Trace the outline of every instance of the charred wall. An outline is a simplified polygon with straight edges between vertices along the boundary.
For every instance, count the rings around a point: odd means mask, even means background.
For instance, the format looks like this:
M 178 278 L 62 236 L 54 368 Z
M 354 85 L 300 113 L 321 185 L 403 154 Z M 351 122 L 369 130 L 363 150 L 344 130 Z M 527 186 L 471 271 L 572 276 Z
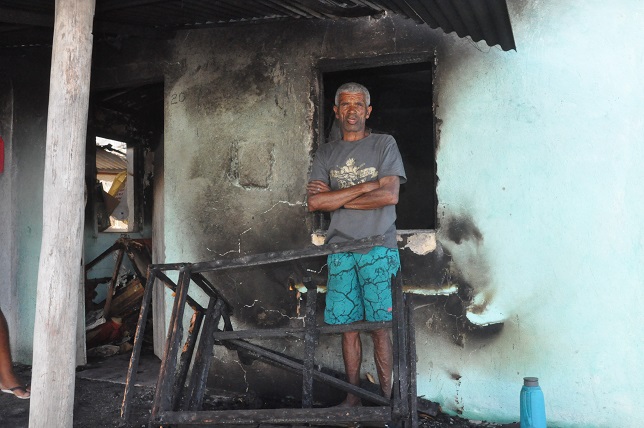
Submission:
M 199 261 L 270 251 L 300 248 L 310 245 L 313 222 L 305 207 L 305 190 L 312 152 L 319 141 L 320 65 L 352 60 L 363 65 L 397 63 L 405 58 L 431 58 L 440 40 L 437 32 L 388 15 L 384 18 L 292 23 L 193 31 L 178 34 L 172 45 L 165 90 L 165 236 L 166 262 Z M 301 325 L 300 302 L 297 290 L 289 286 L 289 277 L 310 269 L 324 279 L 323 260 L 312 260 L 300 265 L 288 264 L 269 268 L 233 271 L 210 277 L 235 307 L 236 328 L 267 326 Z M 458 293 L 449 254 L 437 246 L 434 232 L 400 237 L 408 286 L 428 290 L 430 294 Z M 234 353 L 220 348 L 210 381 L 237 388 L 299 395 L 299 382 L 284 382 L 284 374 L 257 362 L 250 366 L 241 364 Z M 329 338 L 321 343 L 321 361 L 341 371 L 342 363 L 336 357 L 340 338 Z M 270 347 L 298 355 L 301 343 L 275 341 Z M 365 367 L 372 372 L 370 342 L 365 340 Z M 464 316 L 464 305 L 453 303 L 454 310 Z M 455 329 L 455 322 L 448 323 L 446 328 Z

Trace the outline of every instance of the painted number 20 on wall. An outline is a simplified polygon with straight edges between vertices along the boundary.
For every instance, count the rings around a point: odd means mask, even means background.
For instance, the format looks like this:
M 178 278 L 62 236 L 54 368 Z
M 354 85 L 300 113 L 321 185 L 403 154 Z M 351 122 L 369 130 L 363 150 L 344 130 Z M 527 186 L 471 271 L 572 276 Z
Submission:
M 183 103 L 184 102 L 186 98 L 185 93 L 181 92 L 179 93 L 175 93 L 171 94 L 171 98 L 170 102 L 171 106 L 173 104 Z

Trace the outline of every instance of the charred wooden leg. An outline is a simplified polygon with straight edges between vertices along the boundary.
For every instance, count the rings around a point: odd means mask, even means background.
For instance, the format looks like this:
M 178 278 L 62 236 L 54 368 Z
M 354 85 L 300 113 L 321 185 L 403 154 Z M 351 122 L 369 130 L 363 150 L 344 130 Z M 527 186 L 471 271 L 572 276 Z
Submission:
M 412 428 L 417 428 L 419 423 L 418 416 L 417 393 L 417 370 L 416 366 L 417 360 L 415 333 L 415 328 L 413 320 L 413 300 L 412 295 L 409 294 L 405 296 L 406 306 L 408 341 L 409 381 L 409 405 Z
M 307 289 L 306 298 L 305 331 L 304 342 L 305 340 L 305 348 L 302 392 L 302 408 L 311 408 L 313 405 L 313 378 L 312 374 L 314 369 L 316 344 L 318 339 L 316 321 L 317 286 L 311 286 L 311 279 L 307 277 L 303 282 Z
M 204 317 L 203 311 L 199 311 L 195 311 L 191 320 L 186 342 L 182 350 L 173 390 L 176 391 L 173 402 L 172 410 L 178 410 L 182 399 L 185 395 L 186 380 L 194 352 L 197 339 Z
M 183 326 L 182 321 L 190 283 L 190 267 L 181 268 L 178 285 L 170 321 L 168 336 L 166 342 L 158 380 L 151 415 L 152 423 L 160 411 L 166 411 L 170 410 L 173 402 L 172 381 L 176 368 L 177 356 L 183 332 Z
M 202 406 L 205 392 L 208 375 L 213 356 L 213 346 L 215 340 L 213 334 L 216 330 L 220 321 L 222 314 L 225 310 L 225 302 L 221 299 L 211 299 L 206 315 L 194 363 L 188 391 L 186 395 L 186 408 L 189 410 L 200 410 Z
M 156 277 L 156 270 L 151 270 L 142 301 L 135 334 L 133 347 L 127 374 L 123 400 L 121 408 L 121 418 L 127 421 L 130 413 L 129 403 L 131 396 L 133 379 L 138 367 L 143 338 L 152 297 L 152 292 Z
M 111 309 L 111 303 L 113 295 L 116 282 L 118 279 L 118 275 L 122 264 L 124 253 L 124 249 L 119 249 L 116 263 L 114 269 L 113 275 L 110 284 L 108 288 L 106 299 L 104 307 L 104 317 L 107 319 Z

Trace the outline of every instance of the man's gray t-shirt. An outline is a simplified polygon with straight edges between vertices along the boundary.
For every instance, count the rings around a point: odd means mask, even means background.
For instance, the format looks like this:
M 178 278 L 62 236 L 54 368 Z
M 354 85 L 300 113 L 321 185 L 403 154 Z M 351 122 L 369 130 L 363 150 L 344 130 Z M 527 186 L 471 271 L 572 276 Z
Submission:
M 406 182 L 406 176 L 398 147 L 393 137 L 388 134 L 372 134 L 358 141 L 337 140 L 322 145 L 316 152 L 309 181 L 320 180 L 328 184 L 333 191 L 365 182 L 377 180 L 386 176 L 399 176 L 401 185 Z M 396 218 L 395 205 L 390 205 L 381 208 L 369 210 L 358 210 L 341 208 L 331 213 L 331 221 L 326 237 L 326 243 L 337 243 L 379 235 L 385 235 L 384 247 L 397 248 L 395 222 Z

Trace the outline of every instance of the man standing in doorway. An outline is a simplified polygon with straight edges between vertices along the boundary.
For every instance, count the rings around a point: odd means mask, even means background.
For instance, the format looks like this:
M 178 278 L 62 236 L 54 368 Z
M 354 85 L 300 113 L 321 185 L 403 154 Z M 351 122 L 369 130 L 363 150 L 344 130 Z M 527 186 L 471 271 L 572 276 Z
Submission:
M 395 206 L 398 202 L 399 186 L 407 180 L 401 157 L 394 138 L 390 135 L 371 133 L 366 127 L 366 119 L 371 115 L 370 94 L 365 87 L 356 83 L 348 83 L 339 87 L 336 93 L 334 111 L 342 134 L 342 138 L 320 146 L 316 153 L 307 190 L 309 211 L 324 211 L 332 213 L 325 243 L 337 243 L 384 234 L 384 246 L 377 246 L 365 251 L 334 254 L 328 256 L 328 277 L 325 316 L 325 322 L 329 324 L 348 324 L 363 320 L 374 322 L 392 320 L 391 276 L 400 270 L 395 224 Z M 374 357 L 382 393 L 387 399 L 391 396 L 393 359 L 389 329 L 378 329 L 371 332 L 374 348 Z M 343 333 L 342 342 L 343 359 L 348 380 L 353 385 L 359 385 L 362 350 L 359 331 Z M 348 394 L 342 406 L 358 406 L 362 403 L 358 396 Z

